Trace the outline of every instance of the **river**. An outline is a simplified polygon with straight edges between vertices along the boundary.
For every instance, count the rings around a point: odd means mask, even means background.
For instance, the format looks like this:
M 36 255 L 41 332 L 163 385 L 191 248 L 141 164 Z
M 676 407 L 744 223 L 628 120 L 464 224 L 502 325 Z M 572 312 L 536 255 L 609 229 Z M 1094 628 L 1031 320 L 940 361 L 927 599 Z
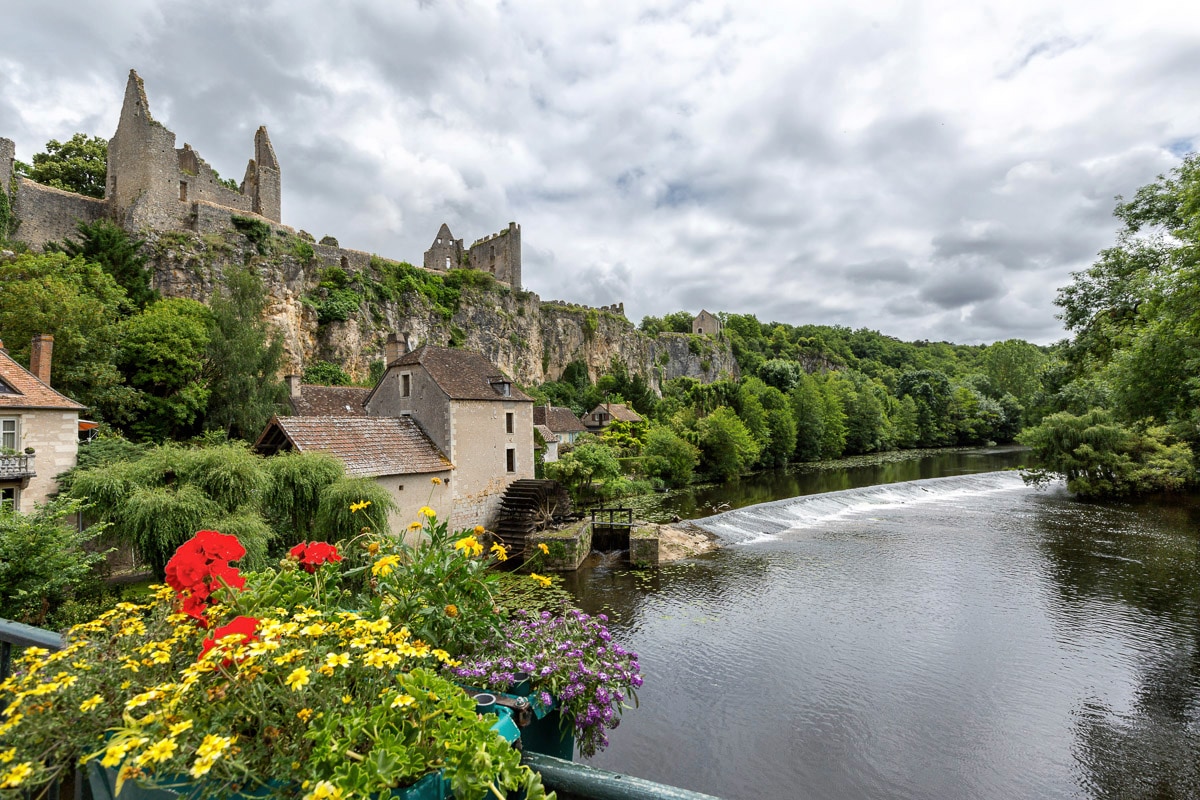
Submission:
M 986 453 L 967 464 L 946 456 L 906 466 L 923 479 L 864 486 L 861 473 L 818 480 L 849 480 L 855 488 L 743 505 L 745 491 L 695 500 L 696 507 L 744 506 L 699 520 L 723 540 L 719 552 L 652 571 L 600 566 L 579 572 L 571 585 L 582 608 L 610 615 L 616 636 L 640 654 L 646 681 L 638 708 L 627 711 L 609 749 L 590 760 L 594 765 L 729 798 L 870 799 L 879 798 L 1200 798 L 1200 502 L 1088 504 L 1075 501 L 1059 486 L 1041 490 L 1026 487 L 1015 472 L 989 472 Z M 1012 451 L 995 456 L 1006 466 Z M 795 475 L 763 482 L 786 484 Z

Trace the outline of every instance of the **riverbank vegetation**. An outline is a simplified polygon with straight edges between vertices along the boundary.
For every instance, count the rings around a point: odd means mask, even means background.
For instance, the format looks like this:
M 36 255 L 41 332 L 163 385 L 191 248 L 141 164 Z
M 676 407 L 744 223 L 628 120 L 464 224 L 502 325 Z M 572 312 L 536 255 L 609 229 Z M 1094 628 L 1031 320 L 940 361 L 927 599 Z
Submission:
M 1054 413 L 1023 434 L 1020 440 L 1030 445 L 1046 469 L 1032 476 L 1036 481 L 1059 475 L 1066 477 L 1070 490 L 1088 498 L 1184 489 L 1196 485 L 1195 453 L 1200 444 L 1200 156 L 1192 153 L 1172 172 L 1139 189 L 1131 201 L 1119 199 L 1114 214 L 1124 225 L 1115 244 L 1102 252 L 1091 268 L 1075 274 L 1073 282 L 1060 290 L 1056 302 L 1073 337 L 1059 346 L 1056 366 L 1045 374 L 1046 406 Z

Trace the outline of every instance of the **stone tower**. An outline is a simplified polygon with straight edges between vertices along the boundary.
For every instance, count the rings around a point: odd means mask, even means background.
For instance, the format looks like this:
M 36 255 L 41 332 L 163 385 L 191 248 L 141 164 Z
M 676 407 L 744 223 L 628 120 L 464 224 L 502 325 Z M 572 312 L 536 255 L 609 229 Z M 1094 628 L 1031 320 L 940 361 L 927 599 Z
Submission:
M 255 135 L 255 156 L 248 163 L 242 187 L 242 193 L 252 198 L 253 211 L 273 221 L 281 221 L 281 182 L 279 165 L 265 126 L 260 126 Z
M 478 240 L 471 247 L 469 253 L 469 263 L 472 268 L 491 273 L 497 280 L 508 284 L 515 289 L 521 289 L 521 228 L 514 222 L 510 222 L 508 228 Z

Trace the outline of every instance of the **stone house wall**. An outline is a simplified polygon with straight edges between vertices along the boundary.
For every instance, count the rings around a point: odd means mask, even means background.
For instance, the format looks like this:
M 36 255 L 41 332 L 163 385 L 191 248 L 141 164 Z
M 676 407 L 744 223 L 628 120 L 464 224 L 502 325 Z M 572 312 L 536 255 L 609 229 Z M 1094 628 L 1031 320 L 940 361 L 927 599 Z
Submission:
M 453 488 L 454 473 L 451 469 L 438 472 L 375 477 L 375 481 L 387 491 L 399 509 L 388 516 L 389 525 L 393 535 L 404 536 L 406 543 L 415 544 L 419 537 L 408 533 L 408 525 L 414 521 L 425 522 L 418 512 L 421 507 L 428 506 L 436 510 L 439 520 L 453 516 L 454 503 Z M 431 481 L 435 477 L 443 482 L 439 485 Z
M 454 478 L 455 509 L 452 524 L 454 528 L 468 528 L 478 524 L 490 528 L 494 527 L 501 499 L 509 484 L 520 479 L 534 477 L 532 422 L 532 403 L 527 401 L 476 401 L 458 400 L 451 403 L 452 448 L 449 452 L 456 468 Z M 514 451 L 516 470 L 507 472 L 506 451 Z M 514 414 L 513 434 L 506 433 L 506 413 Z
M 55 409 L 12 409 L 0 411 L 0 416 L 19 419 L 20 451 L 28 447 L 35 448 L 34 469 L 37 475 L 30 479 L 28 486 L 20 491 L 19 510 L 24 513 L 32 512 L 36 504 L 45 503 L 59 488 L 55 477 L 76 465 L 78 446 L 78 411 Z

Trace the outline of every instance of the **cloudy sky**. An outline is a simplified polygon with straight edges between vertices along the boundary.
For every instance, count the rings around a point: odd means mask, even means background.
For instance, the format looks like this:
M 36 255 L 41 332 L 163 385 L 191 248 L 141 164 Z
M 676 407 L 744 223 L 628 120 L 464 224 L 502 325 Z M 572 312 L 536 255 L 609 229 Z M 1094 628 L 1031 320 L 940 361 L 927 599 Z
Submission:
M 522 225 L 525 285 L 543 297 L 597 305 L 623 301 L 631 321 L 682 309 L 754 313 L 763 321 L 866 326 L 901 338 L 980 342 L 1017 337 L 1045 343 L 1063 337 L 1053 304 L 1055 291 L 1114 239 L 1113 197 L 1130 194 L 1200 145 L 1200 16 L 1181 1 L 807 2 L 573 0 L 312 2 L 90 0 L 85 3 L 0 0 L 0 135 L 15 139 L 21 160 L 76 131 L 111 137 L 129 68 L 143 76 L 153 114 L 224 175 L 241 179 L 257 125 L 267 124 L 284 174 L 283 222 L 352 247 L 418 263 L 443 220 L 468 243 L 515 220 Z

